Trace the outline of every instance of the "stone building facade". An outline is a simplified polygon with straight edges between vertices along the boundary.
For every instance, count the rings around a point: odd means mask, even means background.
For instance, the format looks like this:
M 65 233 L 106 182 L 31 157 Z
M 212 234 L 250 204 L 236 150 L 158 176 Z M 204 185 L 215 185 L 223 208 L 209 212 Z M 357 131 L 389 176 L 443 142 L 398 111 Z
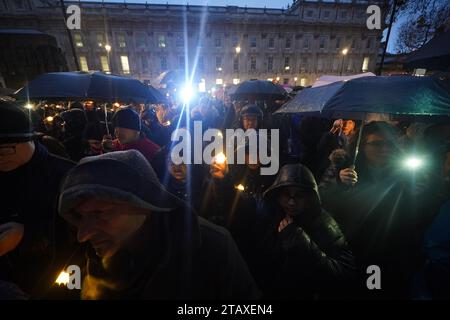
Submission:
M 195 70 L 196 77 L 208 88 L 215 84 L 228 84 L 241 82 L 247 79 L 271 79 L 292 85 L 310 85 L 322 74 L 353 74 L 369 71 L 374 72 L 381 39 L 381 30 L 369 30 L 366 25 L 368 6 L 374 4 L 383 5 L 379 0 L 296 0 L 286 9 L 251 8 L 232 6 L 221 7 L 216 6 L 166 5 L 149 4 L 65 1 L 66 7 L 74 4 L 81 8 L 81 29 L 71 31 L 78 61 L 82 70 L 99 70 L 126 75 L 155 84 L 159 75 L 164 71 L 178 69 Z M 76 70 L 59 0 L 0 0 L 0 28 L 36 29 L 54 36 L 65 55 L 71 70 Z M 347 55 L 342 54 L 343 49 L 348 49 Z

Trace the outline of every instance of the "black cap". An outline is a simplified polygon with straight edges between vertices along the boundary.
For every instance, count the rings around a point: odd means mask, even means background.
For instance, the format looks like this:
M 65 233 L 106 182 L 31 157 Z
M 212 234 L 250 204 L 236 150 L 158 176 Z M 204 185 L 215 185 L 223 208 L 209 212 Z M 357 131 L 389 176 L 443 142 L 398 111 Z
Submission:
M 34 131 L 34 127 L 27 109 L 19 103 L 8 101 L 0 101 L 0 143 L 4 144 L 7 143 L 18 143 L 30 141 L 37 137 L 37 133 Z

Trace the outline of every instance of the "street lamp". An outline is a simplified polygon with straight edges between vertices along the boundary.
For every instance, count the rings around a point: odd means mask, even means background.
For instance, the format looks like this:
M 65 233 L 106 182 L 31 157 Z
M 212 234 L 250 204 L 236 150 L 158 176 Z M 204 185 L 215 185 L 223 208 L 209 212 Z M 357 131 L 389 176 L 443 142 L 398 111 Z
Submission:
M 342 75 L 344 63 L 344 59 L 348 52 L 348 49 L 346 48 L 344 48 L 341 53 L 342 53 L 342 59 L 341 66 L 340 75 Z
M 107 52 L 108 64 L 109 64 L 111 75 L 113 72 L 113 68 L 110 57 L 111 46 L 108 44 L 107 43 L 104 47 Z
M 238 46 L 235 48 L 236 54 L 238 54 L 242 51 L 241 50 L 240 46 Z

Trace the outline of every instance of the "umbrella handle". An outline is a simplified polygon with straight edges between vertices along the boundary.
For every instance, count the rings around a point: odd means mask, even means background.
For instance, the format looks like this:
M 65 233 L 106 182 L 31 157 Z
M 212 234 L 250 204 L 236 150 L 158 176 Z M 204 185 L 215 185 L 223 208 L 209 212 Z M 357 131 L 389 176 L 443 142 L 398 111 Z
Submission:
M 106 103 L 104 104 L 105 120 L 105 124 L 108 137 L 110 134 L 108 125 L 107 112 Z

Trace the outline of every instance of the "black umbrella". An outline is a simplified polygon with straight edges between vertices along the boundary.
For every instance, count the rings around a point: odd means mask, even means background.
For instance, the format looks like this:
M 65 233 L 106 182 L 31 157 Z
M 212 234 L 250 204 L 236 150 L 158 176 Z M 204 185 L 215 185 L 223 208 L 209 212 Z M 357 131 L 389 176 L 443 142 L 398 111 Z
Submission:
M 233 95 L 232 95 L 234 99 L 239 100 L 253 99 L 254 100 L 281 100 L 285 99 L 287 94 L 285 90 L 280 86 L 276 85 L 270 81 L 262 80 L 247 80 L 238 85 Z
M 18 90 L 15 95 L 22 99 L 43 99 L 47 98 L 70 99 L 86 99 L 110 102 L 120 101 L 123 102 L 146 103 L 166 103 L 161 94 L 156 94 L 155 89 L 145 85 L 138 80 L 114 75 L 110 75 L 100 72 L 57 72 L 53 73 L 46 73 L 29 82 L 27 86 Z

